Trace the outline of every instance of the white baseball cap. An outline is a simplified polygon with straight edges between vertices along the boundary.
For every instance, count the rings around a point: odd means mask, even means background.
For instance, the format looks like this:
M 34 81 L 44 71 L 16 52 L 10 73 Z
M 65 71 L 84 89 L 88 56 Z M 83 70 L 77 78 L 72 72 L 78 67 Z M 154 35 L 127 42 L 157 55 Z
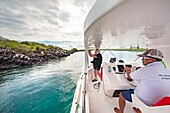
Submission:
M 148 50 L 143 53 L 144 54 L 140 54 L 137 56 L 142 57 L 149 57 L 158 59 L 162 59 L 163 57 L 163 53 L 157 49 L 148 49 Z

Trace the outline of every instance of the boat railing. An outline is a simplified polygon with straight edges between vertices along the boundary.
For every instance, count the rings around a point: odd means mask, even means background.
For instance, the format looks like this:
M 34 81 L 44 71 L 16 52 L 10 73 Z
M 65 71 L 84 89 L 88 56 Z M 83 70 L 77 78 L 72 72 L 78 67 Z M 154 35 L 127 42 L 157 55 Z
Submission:
M 87 85 L 86 81 L 87 77 L 86 79 L 87 74 L 85 73 L 81 75 L 77 83 L 76 89 L 75 91 L 73 100 L 71 109 L 70 113 L 89 113 L 89 107 L 88 102 L 89 104 L 89 99 L 87 95 L 86 94 L 86 83 Z
M 70 113 L 81 113 L 79 112 L 81 108 L 82 109 L 81 105 L 82 101 L 81 103 L 82 99 L 80 98 L 82 94 L 81 95 L 82 90 L 81 92 L 82 88 L 83 78 L 83 75 L 81 75 L 77 83 L 76 88 L 74 95 L 71 109 Z

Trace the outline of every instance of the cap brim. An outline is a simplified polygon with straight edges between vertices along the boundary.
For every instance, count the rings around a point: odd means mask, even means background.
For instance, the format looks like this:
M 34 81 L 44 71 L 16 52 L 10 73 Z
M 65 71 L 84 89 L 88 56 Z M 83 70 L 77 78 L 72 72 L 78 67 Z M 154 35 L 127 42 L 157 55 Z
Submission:
M 140 54 L 136 55 L 139 57 L 146 57 L 146 55 Z

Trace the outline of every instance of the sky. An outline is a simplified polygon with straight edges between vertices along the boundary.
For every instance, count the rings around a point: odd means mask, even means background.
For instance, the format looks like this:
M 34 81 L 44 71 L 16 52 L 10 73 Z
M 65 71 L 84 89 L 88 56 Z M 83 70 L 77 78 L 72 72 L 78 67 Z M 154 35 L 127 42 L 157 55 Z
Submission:
M 59 46 L 64 48 L 67 49 L 75 47 L 78 48 L 82 48 L 83 46 L 83 26 L 85 18 L 88 12 L 95 1 L 96 0 L 0 0 L 0 36 L 10 39 L 20 41 L 31 41 L 44 43 L 48 45 L 49 44 Z

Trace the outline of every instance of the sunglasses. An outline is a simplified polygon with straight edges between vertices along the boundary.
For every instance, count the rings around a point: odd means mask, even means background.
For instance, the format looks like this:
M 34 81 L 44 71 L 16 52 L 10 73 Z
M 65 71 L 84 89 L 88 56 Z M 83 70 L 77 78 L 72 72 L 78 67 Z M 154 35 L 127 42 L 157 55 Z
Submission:
M 143 56 L 142 60 L 150 60 L 152 58 L 144 57 Z

